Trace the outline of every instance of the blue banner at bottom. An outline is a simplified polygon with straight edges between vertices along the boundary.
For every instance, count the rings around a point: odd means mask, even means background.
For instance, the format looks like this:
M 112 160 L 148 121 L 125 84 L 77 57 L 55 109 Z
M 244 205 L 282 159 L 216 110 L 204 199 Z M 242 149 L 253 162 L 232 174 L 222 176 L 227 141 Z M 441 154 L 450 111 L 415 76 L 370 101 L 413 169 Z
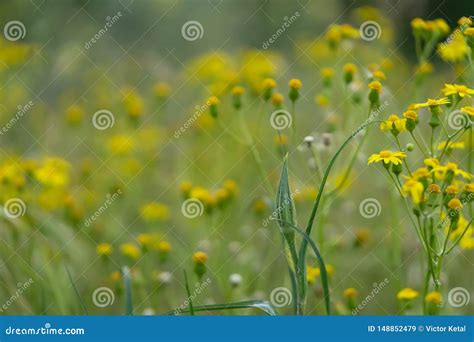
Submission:
M 0 342 L 13 341 L 131 341 L 196 341 L 243 341 L 247 342 L 254 341 L 289 341 L 293 342 L 302 341 L 334 342 L 339 341 L 427 341 L 431 342 L 440 341 L 461 341 L 472 342 L 474 338 L 473 330 L 474 316 L 317 316 L 305 316 L 301 317 L 289 316 L 270 317 L 250 316 L 113 316 L 2 316 L 0 320 Z

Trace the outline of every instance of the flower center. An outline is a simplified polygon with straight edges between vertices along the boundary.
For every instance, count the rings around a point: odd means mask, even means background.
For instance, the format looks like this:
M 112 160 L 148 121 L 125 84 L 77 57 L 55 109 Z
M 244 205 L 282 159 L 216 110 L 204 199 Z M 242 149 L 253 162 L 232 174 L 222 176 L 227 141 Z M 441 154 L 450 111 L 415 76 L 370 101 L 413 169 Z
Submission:
M 385 150 L 380 152 L 380 157 L 384 158 L 388 158 L 392 155 L 391 151 Z

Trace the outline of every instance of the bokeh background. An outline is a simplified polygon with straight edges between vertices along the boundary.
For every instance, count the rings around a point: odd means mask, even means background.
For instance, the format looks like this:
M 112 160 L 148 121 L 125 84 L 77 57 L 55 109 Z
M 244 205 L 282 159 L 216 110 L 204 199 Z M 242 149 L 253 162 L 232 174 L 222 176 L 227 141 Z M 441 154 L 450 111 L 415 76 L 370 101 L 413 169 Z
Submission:
M 331 66 L 341 69 L 344 63 L 353 62 L 361 66 L 387 58 L 396 66 L 391 70 L 390 111 L 400 111 L 414 92 L 407 84 L 413 74 L 415 58 L 410 22 L 415 16 L 427 19 L 442 18 L 453 28 L 459 17 L 474 14 L 474 3 L 470 1 L 341 1 L 225 0 L 151 1 L 5 0 L 0 2 L 0 24 L 19 19 L 26 28 L 25 37 L 18 42 L 18 50 L 9 50 L 10 42 L 0 41 L 0 119 L 6 123 L 21 105 L 33 100 L 34 107 L 1 138 L 0 160 L 5 163 L 16 158 L 37 160 L 49 156 L 58 156 L 71 163 L 71 186 L 67 192 L 81 205 L 79 217 L 68 222 L 68 214 L 49 197 L 43 199 L 46 209 L 35 203 L 27 206 L 36 217 L 15 227 L 1 220 L 0 234 L 3 251 L 0 269 L 1 302 L 7 301 L 17 284 L 27 281 L 30 273 L 36 284 L 1 314 L 59 314 L 83 312 L 75 291 L 84 299 L 91 314 L 118 314 L 123 312 L 123 289 L 108 277 L 126 264 L 136 269 L 134 279 L 136 312 L 163 312 L 179 306 L 185 298 L 182 269 L 193 272 L 191 256 L 198 249 L 209 253 L 209 275 L 213 282 L 195 302 L 202 304 L 257 298 L 267 299 L 273 288 L 289 285 L 276 224 L 262 227 L 262 217 L 256 216 L 256 203 L 268 203 L 267 193 L 247 149 L 234 143 L 224 130 L 203 117 L 198 129 L 191 129 L 179 139 L 173 139 L 173 134 L 216 89 L 203 65 L 206 60 L 220 72 L 229 68 L 251 83 L 256 70 L 251 67 L 257 61 L 270 68 L 270 73 L 285 90 L 289 78 L 301 78 L 304 85 L 298 109 L 301 113 L 299 136 L 324 133 L 333 120 L 314 105 L 314 98 L 318 91 L 320 68 Z M 344 314 L 342 293 L 345 288 L 356 286 L 362 299 L 370 293 L 374 284 L 390 279 L 382 294 L 369 301 L 362 314 L 399 314 L 396 292 L 404 286 L 420 287 L 422 256 L 413 231 L 403 217 L 401 204 L 389 195 L 389 186 L 380 172 L 365 167 L 367 154 L 380 150 L 390 142 L 386 136 L 379 133 L 359 159 L 348 190 L 328 211 L 326 261 L 333 269 L 334 302 Z M 350 23 L 357 27 L 363 20 L 375 16 L 382 25 L 382 35 L 377 49 L 367 43 L 364 53 L 350 50 L 339 60 L 319 59 L 324 52 L 318 42 L 332 23 Z M 180 183 L 188 180 L 209 189 L 220 187 L 229 178 L 239 186 L 238 195 L 226 210 L 191 221 L 181 215 Z M 155 234 L 173 245 L 169 262 L 159 264 L 157 255 L 132 262 L 119 254 L 120 244 L 135 240 L 140 233 Z M 472 289 L 473 251 L 460 251 L 446 261 L 450 271 L 442 279 L 450 285 Z M 271 182 L 276 185 L 281 167 L 282 156 L 274 141 L 274 132 L 269 128 L 256 139 Z M 304 196 L 311 197 L 316 185 L 314 175 L 303 168 L 308 157 L 295 148 L 292 154 L 294 183 Z M 131 125 L 120 118 L 125 114 L 122 102 L 124 88 L 140 95 L 145 119 Z M 436 73 L 432 76 L 431 85 L 417 91 L 418 101 L 436 95 L 454 68 L 434 58 Z M 89 123 L 93 113 L 105 107 L 117 115 L 113 131 L 104 132 L 92 128 Z M 140 215 L 140 208 L 153 200 L 166 204 L 168 219 L 150 223 Z M 90 298 L 94 289 L 101 286 L 113 288 L 117 300 L 105 309 L 92 305 Z M 358 204 L 367 197 L 376 197 L 382 204 L 382 214 L 372 221 L 359 215 Z M 92 226 L 84 227 L 84 221 L 118 188 L 126 194 L 111 206 Z M 182 25 L 192 19 L 203 26 L 202 38 L 194 41 L 183 39 Z M 262 46 L 287 19 L 296 13 L 301 15 L 267 50 Z M 114 260 L 105 262 L 96 252 L 97 244 L 114 241 Z M 323 313 L 320 287 L 316 286 L 309 303 L 313 314 Z M 120 18 L 94 43 L 86 46 L 104 24 L 120 12 Z M 157 100 L 154 86 L 158 83 L 167 84 L 166 101 Z M 297 207 L 303 223 L 306 219 L 312 202 L 303 200 Z M 234 290 L 227 279 L 235 272 L 243 276 L 242 286 Z M 238 127 L 229 109 L 222 117 L 224 127 Z M 83 121 L 76 126 L 71 108 L 79 108 Z M 471 304 L 449 314 L 473 313 Z M 344 118 L 348 128 L 355 127 L 360 120 Z M 267 64 L 258 57 L 264 53 L 270 55 L 272 63 Z M 171 284 L 164 286 L 164 272 L 172 278 Z M 402 254 L 394 254 L 391 248 L 396 243 Z M 367 246 L 357 246 L 361 233 Z M 133 144 L 122 136 L 135 136 Z M 250 115 L 259 109 L 250 105 Z M 41 192 L 44 188 L 36 185 L 34 191 Z M 393 226 L 400 226 L 394 235 Z

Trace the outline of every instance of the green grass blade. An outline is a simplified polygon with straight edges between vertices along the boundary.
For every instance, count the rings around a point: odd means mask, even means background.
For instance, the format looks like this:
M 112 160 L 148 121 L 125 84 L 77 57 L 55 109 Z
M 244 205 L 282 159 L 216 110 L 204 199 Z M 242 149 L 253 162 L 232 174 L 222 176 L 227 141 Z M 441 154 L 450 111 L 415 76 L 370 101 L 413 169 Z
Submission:
M 276 216 L 279 228 L 284 241 L 284 248 L 286 259 L 288 264 L 292 290 L 295 300 L 295 307 L 294 305 L 295 314 L 301 314 L 303 310 L 303 300 L 305 296 L 305 288 L 306 284 L 298 283 L 298 275 L 300 272 L 298 268 L 298 254 L 295 241 L 295 234 L 293 229 L 287 226 L 286 221 L 292 224 L 296 224 L 296 214 L 294 202 L 289 183 L 288 158 L 288 153 L 284 159 L 283 165 L 276 197 L 276 207 L 274 213 Z
M 313 239 L 303 231 L 296 226 L 291 224 L 287 222 L 287 224 L 303 237 L 303 239 L 307 241 L 315 254 L 320 268 L 321 279 L 323 290 L 323 294 L 325 302 L 326 313 L 330 316 L 330 297 L 328 277 L 326 268 L 324 260 L 321 255 L 317 246 Z
M 132 288 L 132 283 L 131 274 L 129 268 L 125 265 L 122 269 L 122 273 L 124 282 L 125 294 L 125 314 L 128 315 L 133 315 L 133 309 Z
M 360 132 L 364 129 L 375 123 L 382 122 L 379 120 L 375 120 L 373 121 L 369 121 L 358 127 L 344 142 L 339 148 L 333 156 L 330 161 L 325 171 L 321 184 L 308 221 L 305 232 L 309 236 L 310 236 L 315 218 L 320 204 L 325 187 L 329 174 L 337 159 L 340 154 L 353 138 Z M 306 252 L 308 245 L 308 240 L 304 239 L 302 242 L 300 249 L 299 256 L 300 267 L 304 265 L 306 257 Z
M 192 298 L 189 287 L 189 285 L 186 272 L 185 270 L 184 272 L 185 286 L 188 298 L 189 305 L 189 309 L 190 315 L 194 315 L 194 310 Z
M 215 311 L 237 309 L 244 309 L 253 308 L 261 310 L 267 314 L 275 317 L 276 313 L 272 306 L 269 302 L 260 300 L 249 300 L 251 301 L 246 301 L 224 304 L 214 304 L 210 305 L 196 306 L 193 308 L 194 312 L 205 311 Z M 168 315 L 173 315 L 177 313 L 174 309 L 173 311 L 169 311 L 164 314 Z M 187 308 L 179 311 L 185 313 L 191 310 Z
M 85 302 L 82 298 L 73 280 L 70 272 L 68 267 L 67 266 L 66 262 L 65 264 L 65 268 L 68 275 L 69 280 L 74 290 L 75 294 L 76 295 L 85 315 L 88 315 L 88 313 L 87 309 L 84 304 Z

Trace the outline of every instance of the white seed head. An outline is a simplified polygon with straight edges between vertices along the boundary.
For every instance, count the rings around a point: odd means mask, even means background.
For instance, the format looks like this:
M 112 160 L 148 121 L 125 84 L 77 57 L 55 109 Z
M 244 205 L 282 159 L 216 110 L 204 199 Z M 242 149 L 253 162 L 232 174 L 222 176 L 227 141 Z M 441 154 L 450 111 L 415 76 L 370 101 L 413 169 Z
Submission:
M 304 143 L 309 147 L 311 147 L 312 143 L 313 145 L 314 140 L 315 140 L 313 136 L 306 136 L 304 139 Z
M 158 276 L 158 279 L 161 283 L 166 284 L 170 283 L 172 279 L 172 274 L 170 272 L 164 271 L 165 272 L 160 272 Z
M 236 287 L 240 285 L 242 281 L 242 277 L 241 275 L 237 273 L 234 273 L 229 276 L 229 283 L 230 283 L 232 287 Z

